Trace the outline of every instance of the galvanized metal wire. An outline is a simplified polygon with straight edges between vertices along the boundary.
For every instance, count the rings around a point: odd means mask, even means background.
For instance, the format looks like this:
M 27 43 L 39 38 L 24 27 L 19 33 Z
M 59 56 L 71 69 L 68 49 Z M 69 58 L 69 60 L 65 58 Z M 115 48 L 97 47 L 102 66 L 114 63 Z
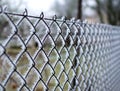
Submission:
M 68 20 L 64 17 L 61 19 L 57 19 L 57 16 L 55 16 L 51 19 L 49 18 L 45 18 L 43 13 L 40 14 L 40 16 L 32 16 L 28 15 L 27 9 L 23 14 L 10 13 L 2 9 L 1 7 L 0 12 L 0 18 L 4 20 L 0 22 L 7 21 L 6 26 L 0 29 L 1 35 L 5 35 L 1 37 L 0 48 L 0 91 L 41 91 L 119 91 L 120 87 L 120 46 L 120 27 L 102 24 L 90 24 L 83 22 L 73 20 L 75 19 Z

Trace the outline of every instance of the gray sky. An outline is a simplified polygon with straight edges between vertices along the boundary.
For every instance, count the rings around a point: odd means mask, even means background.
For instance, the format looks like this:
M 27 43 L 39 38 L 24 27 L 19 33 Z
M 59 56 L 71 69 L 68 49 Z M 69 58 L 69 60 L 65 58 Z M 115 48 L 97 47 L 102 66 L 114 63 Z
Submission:
M 21 3 L 23 5 L 21 6 L 22 10 L 26 8 L 28 10 L 29 14 L 39 15 L 41 12 L 44 12 L 46 17 L 47 16 L 55 15 L 55 12 L 51 9 L 53 8 L 51 8 L 54 3 L 55 0 L 20 0 L 19 1 L 23 3 Z M 85 8 L 84 10 L 83 8 L 84 12 L 83 14 L 88 15 L 93 15 L 94 13 L 94 11 L 89 8 Z M 83 7 L 85 4 L 91 5 L 95 5 L 95 4 L 94 0 L 85 0 L 84 2 L 86 3 L 83 3 Z M 15 7 L 15 3 L 16 4 L 20 3 L 18 1 L 19 0 L 14 0 L 10 0 L 12 6 L 14 4 Z M 58 3 L 64 4 L 64 0 L 57 0 L 60 2 Z
M 49 17 L 49 15 L 53 15 L 56 13 L 52 11 L 51 8 L 54 3 L 55 0 L 24 0 L 26 4 L 26 7 L 30 13 L 34 14 L 38 14 L 43 11 L 45 14 L 46 12 Z M 85 8 L 84 13 L 86 15 L 90 15 L 91 17 L 94 13 L 94 11 L 89 8 Z M 94 0 L 86 0 L 86 4 L 91 5 L 89 6 L 95 5 L 95 4 Z M 57 0 L 61 3 L 64 3 L 64 0 Z
M 50 9 L 50 7 L 54 4 L 54 0 L 24 0 L 26 4 L 26 7 L 30 13 L 38 14 L 43 11 L 44 12 L 45 12 L 49 13 Z

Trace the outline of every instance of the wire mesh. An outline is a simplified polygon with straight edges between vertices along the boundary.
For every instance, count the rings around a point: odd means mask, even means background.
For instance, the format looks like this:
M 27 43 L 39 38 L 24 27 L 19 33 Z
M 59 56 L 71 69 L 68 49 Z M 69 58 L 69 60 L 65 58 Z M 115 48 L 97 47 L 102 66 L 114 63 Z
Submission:
M 40 16 L 32 16 L 28 15 L 27 10 L 22 14 L 10 13 L 5 11 L 1 8 L 0 18 L 0 22 L 2 26 L 0 26 L 0 32 L 1 30 L 0 39 L 0 91 L 59 91 L 119 91 L 120 87 L 120 55 L 120 27 L 110 26 L 112 25 L 94 24 L 90 24 L 74 20 L 74 19 L 68 20 L 64 17 L 61 19 L 57 19 L 56 15 L 52 19 L 48 18 L 45 18 L 43 13 L 40 14 Z

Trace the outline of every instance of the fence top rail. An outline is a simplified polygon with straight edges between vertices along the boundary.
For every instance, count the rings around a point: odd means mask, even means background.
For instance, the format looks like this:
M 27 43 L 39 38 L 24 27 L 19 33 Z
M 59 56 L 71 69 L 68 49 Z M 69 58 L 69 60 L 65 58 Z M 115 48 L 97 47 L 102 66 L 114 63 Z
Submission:
M 118 30 L 120 30 L 120 26 L 115 26 L 107 24 L 103 24 L 94 22 L 91 22 L 91 23 L 86 20 L 82 20 L 78 19 L 76 20 L 75 18 L 71 18 L 69 21 L 66 16 L 61 17 L 61 20 L 59 17 L 58 19 L 56 15 L 55 15 L 51 18 L 46 18 L 43 12 L 41 12 L 39 16 L 31 15 L 29 15 L 27 9 L 25 9 L 23 13 L 21 13 L 9 12 L 7 9 L 7 7 L 4 7 L 0 6 L 0 14 L 3 14 L 1 13 L 8 15 L 19 16 L 33 18 L 37 18 L 41 20 L 43 19 L 44 20 L 48 20 L 56 22 L 61 22 L 71 24 L 71 23 L 76 25 L 80 25 L 87 26 L 85 25 L 90 26 L 102 28 L 109 28 L 115 30 L 113 29 Z

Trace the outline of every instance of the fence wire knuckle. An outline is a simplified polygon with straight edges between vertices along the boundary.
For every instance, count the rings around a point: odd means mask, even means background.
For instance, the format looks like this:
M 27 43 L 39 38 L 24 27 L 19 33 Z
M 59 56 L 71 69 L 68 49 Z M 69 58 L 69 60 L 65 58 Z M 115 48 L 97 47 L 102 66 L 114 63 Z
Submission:
M 0 29 L 1 32 L 0 37 L 0 91 L 59 91 L 119 91 L 120 87 L 120 55 L 120 27 L 110 25 L 100 24 L 90 24 L 85 21 L 75 20 L 73 17 L 71 20 L 67 20 L 65 16 L 60 19 L 58 19 L 56 15 L 51 19 L 45 17 L 43 12 L 38 16 L 30 16 L 26 8 L 23 14 L 10 13 L 4 9 L 0 5 L 0 24 L 1 22 Z

